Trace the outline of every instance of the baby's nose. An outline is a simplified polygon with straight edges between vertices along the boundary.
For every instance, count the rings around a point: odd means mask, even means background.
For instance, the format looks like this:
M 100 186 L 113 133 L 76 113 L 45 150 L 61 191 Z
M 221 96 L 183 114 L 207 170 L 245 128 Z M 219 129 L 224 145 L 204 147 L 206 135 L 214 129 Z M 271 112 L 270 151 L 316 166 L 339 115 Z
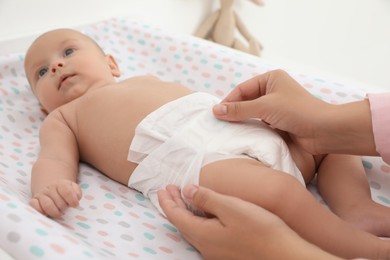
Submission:
M 57 69 L 61 68 L 65 65 L 61 62 L 56 62 L 56 64 L 55 62 L 51 68 L 51 72 L 53 73 L 56 73 Z

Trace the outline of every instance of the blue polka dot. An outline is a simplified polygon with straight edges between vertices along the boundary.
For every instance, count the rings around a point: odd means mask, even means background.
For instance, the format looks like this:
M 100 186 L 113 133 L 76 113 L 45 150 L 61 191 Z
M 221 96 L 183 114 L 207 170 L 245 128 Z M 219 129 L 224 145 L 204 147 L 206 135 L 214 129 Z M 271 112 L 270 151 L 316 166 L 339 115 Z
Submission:
M 173 232 L 177 232 L 177 230 L 174 226 L 167 224 L 163 224 L 164 227 Z
M 142 201 L 146 200 L 145 199 L 145 198 L 141 193 L 137 193 L 135 196 L 137 200 Z
M 371 162 L 367 161 L 362 160 L 364 161 L 362 161 L 364 168 L 368 169 L 372 169 L 373 168 L 373 164 Z
M 106 198 L 111 199 L 115 199 L 115 196 L 114 195 L 110 193 L 106 193 L 105 196 Z
M 154 250 L 150 248 L 146 247 L 142 248 L 145 249 L 143 250 L 151 254 L 156 254 L 158 253 Z
M 223 69 L 223 66 L 220 64 L 216 64 L 215 63 L 214 68 L 219 69 Z
M 383 202 L 387 204 L 390 204 L 390 200 L 387 198 L 380 195 L 377 197 L 377 198 Z
M 30 251 L 34 256 L 41 257 L 44 255 L 44 250 L 37 246 L 31 246 L 30 249 Z
M 85 183 L 81 183 L 83 184 L 80 184 L 80 188 L 82 189 L 86 189 L 89 188 L 89 184 Z
M 43 236 L 47 236 L 48 233 L 44 230 L 42 229 L 36 229 L 35 231 L 38 235 Z
M 149 233 L 144 233 L 144 235 L 147 239 L 151 240 L 155 239 L 155 236 Z
M 90 226 L 87 224 L 82 222 L 78 222 L 77 225 L 81 227 L 86 229 L 90 229 Z
M 149 212 L 144 212 L 144 215 L 154 219 L 155 217 L 156 219 L 155 215 Z

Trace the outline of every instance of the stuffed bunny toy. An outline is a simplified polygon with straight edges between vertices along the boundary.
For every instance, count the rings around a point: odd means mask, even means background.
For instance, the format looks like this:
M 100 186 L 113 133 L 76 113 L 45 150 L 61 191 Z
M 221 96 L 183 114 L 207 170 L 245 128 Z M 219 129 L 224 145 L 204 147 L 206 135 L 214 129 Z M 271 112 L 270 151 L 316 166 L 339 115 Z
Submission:
M 214 42 L 246 52 L 255 55 L 259 56 L 263 47 L 248 30 L 241 19 L 233 9 L 234 0 L 220 0 L 220 9 L 215 12 L 204 21 L 199 27 L 194 34 L 195 36 L 213 41 Z M 249 44 L 245 45 L 240 39 L 236 38 L 237 30 Z M 258 5 L 262 5 L 261 0 L 251 0 Z

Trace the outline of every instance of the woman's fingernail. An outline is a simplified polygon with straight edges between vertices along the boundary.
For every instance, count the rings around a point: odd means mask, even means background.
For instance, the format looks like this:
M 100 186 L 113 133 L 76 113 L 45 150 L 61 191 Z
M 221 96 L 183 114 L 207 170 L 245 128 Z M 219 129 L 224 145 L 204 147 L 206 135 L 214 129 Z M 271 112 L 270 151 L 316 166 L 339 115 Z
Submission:
M 214 110 L 213 108 L 215 114 L 220 115 L 226 115 L 227 113 L 227 106 L 223 104 L 218 104 L 214 106 Z
M 184 196 L 188 199 L 192 199 L 197 191 L 198 191 L 199 187 L 196 185 L 191 184 L 186 186 L 185 187 L 183 191 Z

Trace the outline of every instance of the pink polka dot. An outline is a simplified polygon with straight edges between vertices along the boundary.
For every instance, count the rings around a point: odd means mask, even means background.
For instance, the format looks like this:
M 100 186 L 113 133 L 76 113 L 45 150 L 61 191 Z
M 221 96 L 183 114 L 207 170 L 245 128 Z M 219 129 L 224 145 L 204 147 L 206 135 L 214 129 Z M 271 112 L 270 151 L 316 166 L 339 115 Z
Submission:
M 321 91 L 321 93 L 328 94 L 332 93 L 332 90 L 331 89 L 323 88 L 319 91 Z
M 127 187 L 125 187 L 121 186 L 121 188 L 120 186 L 118 190 L 122 193 L 127 193 L 131 190 Z
M 132 257 L 139 257 L 139 255 L 135 253 L 131 252 L 129 252 L 128 255 Z
M 221 81 L 226 81 L 226 77 L 221 75 L 216 78 Z
M 229 63 L 232 61 L 228 58 L 225 58 L 221 61 L 224 63 Z
M 109 203 L 105 203 L 107 204 L 104 204 L 104 208 L 111 210 L 115 209 L 115 206 Z
M 108 187 L 105 185 L 101 185 L 100 188 L 107 191 L 111 192 L 112 190 Z
M 127 49 L 130 53 L 134 53 L 135 51 L 135 49 L 133 48 L 127 48 Z
M 97 233 L 102 236 L 106 236 L 109 234 L 106 232 L 101 230 L 97 232 Z
M 170 238 L 171 239 L 176 242 L 180 242 L 181 240 L 182 239 L 178 236 L 171 233 L 166 233 L 166 236 Z
M 385 173 L 390 173 L 390 166 L 386 165 L 383 165 L 379 168 Z
M 205 72 L 201 74 L 203 75 L 202 76 L 206 78 L 209 78 L 210 76 L 210 74 Z
M 192 70 L 197 71 L 198 71 L 199 68 L 198 67 L 194 65 L 193 67 L 192 65 Z
M 148 223 L 143 223 L 144 226 L 151 229 L 155 230 L 156 228 L 156 227 Z
M 86 221 L 89 219 L 85 217 L 86 216 L 76 215 L 75 218 L 81 221 Z
M 141 55 L 145 56 L 149 56 L 149 53 L 147 51 L 143 51 L 142 50 Z
M 135 218 L 139 218 L 139 215 L 134 212 L 129 212 L 128 214 L 133 217 Z
M 224 96 L 224 92 L 220 90 L 217 90 L 215 91 L 216 95 L 221 97 Z
M 162 246 L 158 248 L 160 249 L 160 250 L 164 252 L 170 254 L 174 252 L 170 249 Z
M 5 201 L 9 201 L 9 197 L 6 196 L 2 194 L 0 194 L 0 200 Z
M 102 243 L 108 247 L 113 248 L 115 247 L 115 245 L 107 241 L 106 241 Z
M 303 86 L 310 89 L 313 88 L 313 85 L 309 83 L 304 83 Z
M 161 61 L 164 63 L 167 63 L 167 58 L 163 57 L 162 59 L 161 57 Z
M 69 241 L 74 244 L 78 244 L 78 241 L 74 238 L 67 235 L 63 235 L 63 237 Z
M 75 228 L 69 224 L 62 222 L 60 224 L 70 230 L 75 230 Z
M 61 246 L 57 244 L 51 244 L 50 246 L 53 250 L 59 254 L 63 254 L 65 253 L 65 249 Z
M 176 51 L 177 48 L 174 46 L 172 46 L 168 48 L 170 49 L 168 50 L 172 51 Z
M 52 228 L 53 227 L 52 224 L 51 224 L 45 220 L 41 219 L 39 219 L 38 222 L 39 222 L 45 226 L 45 227 Z
M 94 200 L 95 199 L 94 196 L 87 194 L 89 195 L 85 195 L 84 198 L 88 200 Z
M 184 67 L 180 64 L 177 64 L 175 65 L 176 69 L 182 69 Z
M 211 53 L 210 58 L 215 58 L 213 59 L 217 58 L 217 55 L 213 54 L 212 54 Z

